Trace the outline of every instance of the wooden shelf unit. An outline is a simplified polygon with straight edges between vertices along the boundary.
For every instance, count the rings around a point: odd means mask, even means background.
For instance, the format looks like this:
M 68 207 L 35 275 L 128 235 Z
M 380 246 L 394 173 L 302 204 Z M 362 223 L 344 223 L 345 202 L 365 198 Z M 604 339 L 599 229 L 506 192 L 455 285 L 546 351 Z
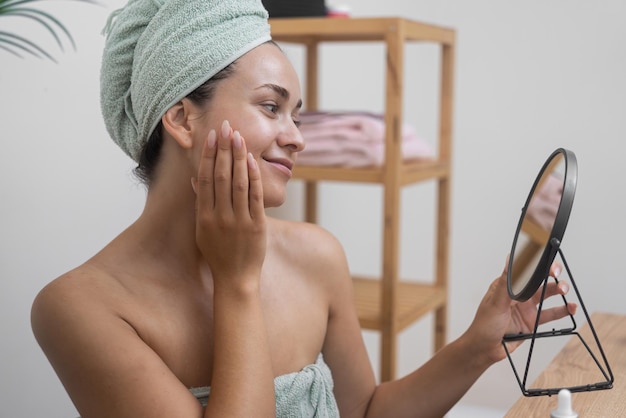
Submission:
M 317 183 L 323 181 L 360 182 L 381 184 L 384 190 L 382 277 L 377 279 L 354 277 L 355 303 L 361 327 L 381 331 L 381 354 L 380 375 L 381 381 L 394 380 L 396 371 L 397 337 L 399 332 L 429 312 L 434 312 L 434 350 L 440 349 L 446 343 L 448 284 L 450 189 L 451 184 L 452 118 L 455 30 L 396 17 L 383 18 L 292 18 L 270 19 L 271 30 L 274 41 L 300 44 L 305 47 L 305 109 L 311 111 L 318 110 L 318 64 L 319 44 L 326 42 L 383 42 L 386 47 L 385 96 L 384 118 L 385 126 L 385 158 L 382 166 L 369 168 L 351 168 L 316 166 L 296 166 L 294 177 L 305 181 L 305 219 L 310 222 L 317 222 Z M 401 130 L 403 118 L 404 56 L 406 42 L 422 42 L 435 43 L 441 47 L 439 106 L 439 129 L 437 160 L 423 162 L 403 162 L 401 146 Z M 403 186 L 427 180 L 435 180 L 437 198 L 435 265 L 434 279 L 428 285 L 399 279 L 400 193 Z

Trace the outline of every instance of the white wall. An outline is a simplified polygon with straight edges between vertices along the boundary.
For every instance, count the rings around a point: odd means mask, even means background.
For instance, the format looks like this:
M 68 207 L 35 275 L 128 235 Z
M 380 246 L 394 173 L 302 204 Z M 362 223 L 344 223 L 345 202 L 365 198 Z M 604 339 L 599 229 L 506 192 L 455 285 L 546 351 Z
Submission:
M 490 1 L 344 0 L 356 16 L 402 16 L 458 29 L 456 74 L 452 230 L 450 338 L 458 336 L 468 325 L 487 285 L 501 271 L 525 195 L 535 174 L 549 153 L 560 145 L 575 151 L 579 164 L 579 182 L 574 209 L 563 246 L 589 310 L 626 313 L 623 260 L 626 202 L 622 157 L 626 152 L 626 4 L 620 0 L 596 2 L 568 0 L 509 2 Z M 133 164 L 108 140 L 100 117 L 98 101 L 98 69 L 103 40 L 99 33 L 109 12 L 122 4 L 119 0 L 100 6 L 58 2 L 46 7 L 70 27 L 79 51 L 57 54 L 58 64 L 31 58 L 19 59 L 0 51 L 0 122 L 2 127 L 0 161 L 0 276 L 0 417 L 72 417 L 76 412 L 33 338 L 29 323 L 29 307 L 36 292 L 52 278 L 84 261 L 138 216 L 145 194 L 130 175 Z M 380 190 L 375 187 L 328 184 L 322 187 L 321 222 L 344 241 L 353 271 L 379 272 Z M 323 48 L 321 105 L 330 109 L 382 110 L 380 46 Z M 406 276 L 429 274 L 433 266 L 429 259 L 432 213 L 432 186 L 410 187 L 403 195 L 403 217 L 407 232 L 403 235 L 402 270 Z M 406 118 L 430 139 L 436 134 L 432 101 L 436 91 L 436 50 L 426 45 L 412 48 L 408 64 L 418 69 L 407 75 L 407 87 L 414 91 L 406 102 Z M 498 364 L 484 375 L 462 402 L 507 409 L 520 394 L 507 363 Z M 401 338 L 400 374 L 404 374 L 427 359 L 430 345 L 428 321 L 411 326 Z M 275 214 L 299 218 L 301 184 L 292 184 L 292 199 Z M 9 26 L 48 43 L 44 32 L 7 19 Z M 376 334 L 364 333 L 373 359 L 378 351 Z M 288 53 L 298 62 L 298 50 L 288 49 Z M 553 353 L 544 353 L 539 360 L 546 363 Z

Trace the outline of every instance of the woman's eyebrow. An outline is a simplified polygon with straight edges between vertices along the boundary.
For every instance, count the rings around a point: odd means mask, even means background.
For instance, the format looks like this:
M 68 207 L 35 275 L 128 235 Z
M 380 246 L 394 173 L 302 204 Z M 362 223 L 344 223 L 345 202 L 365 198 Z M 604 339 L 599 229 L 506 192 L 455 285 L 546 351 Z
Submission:
M 281 86 L 275 84 L 269 83 L 260 86 L 256 89 L 261 89 L 265 88 L 270 89 L 277 93 L 280 96 L 285 99 L 289 99 L 290 95 L 288 90 Z
M 275 92 L 282 98 L 286 100 L 288 100 L 290 96 L 290 94 L 288 90 L 281 86 L 275 84 L 269 83 L 261 85 L 257 89 L 257 90 L 262 89 L 264 88 L 269 89 Z M 297 102 L 296 108 L 299 109 L 302 107 L 303 103 L 301 99 Z

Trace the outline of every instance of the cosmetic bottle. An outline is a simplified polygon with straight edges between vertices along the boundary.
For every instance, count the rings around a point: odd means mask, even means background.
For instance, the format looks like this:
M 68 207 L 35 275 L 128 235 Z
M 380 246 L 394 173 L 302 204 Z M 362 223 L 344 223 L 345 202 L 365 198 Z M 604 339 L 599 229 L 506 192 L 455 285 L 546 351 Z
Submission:
M 572 408 L 572 401 L 571 392 L 566 389 L 561 389 L 558 394 L 558 400 L 557 409 L 552 411 L 549 418 L 577 418 L 580 416 Z

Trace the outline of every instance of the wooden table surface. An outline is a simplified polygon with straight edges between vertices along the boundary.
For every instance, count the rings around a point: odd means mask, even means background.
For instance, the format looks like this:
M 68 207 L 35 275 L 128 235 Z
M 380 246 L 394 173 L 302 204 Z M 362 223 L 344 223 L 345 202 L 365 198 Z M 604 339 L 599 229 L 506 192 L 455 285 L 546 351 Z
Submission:
M 611 418 L 626 417 L 626 347 L 626 315 L 596 313 L 591 315 L 591 319 L 614 376 L 615 381 L 612 389 L 588 392 L 572 393 L 573 410 L 578 413 L 580 418 Z M 586 384 L 603 380 L 601 373 L 578 338 L 572 337 L 554 359 L 529 388 L 562 387 L 564 381 Z M 504 418 L 550 417 L 550 412 L 557 408 L 557 396 L 521 397 L 513 406 Z M 580 328 L 580 334 L 591 347 L 595 347 L 595 342 L 587 324 Z M 594 349 L 599 362 L 604 366 L 602 359 Z

